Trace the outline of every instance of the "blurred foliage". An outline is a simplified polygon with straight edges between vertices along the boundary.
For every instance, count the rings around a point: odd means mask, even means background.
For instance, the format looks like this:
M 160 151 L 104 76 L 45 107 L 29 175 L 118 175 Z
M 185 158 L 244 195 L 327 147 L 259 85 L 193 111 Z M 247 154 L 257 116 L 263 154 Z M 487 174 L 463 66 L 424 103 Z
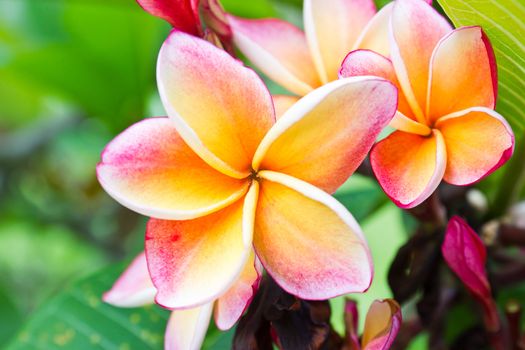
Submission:
M 117 204 L 102 191 L 96 180 L 95 169 L 104 145 L 126 127 L 144 117 L 164 114 L 155 88 L 155 60 L 161 44 L 170 29 L 166 23 L 145 13 L 133 0 L 1 0 L 0 5 L 0 170 L 0 296 L 0 346 L 12 341 L 9 349 L 57 348 L 61 344 L 76 349 L 101 347 L 115 349 L 132 341 L 127 348 L 160 348 L 168 313 L 155 307 L 136 309 L 117 309 L 100 302 L 101 293 L 109 288 L 125 265 L 119 264 L 105 267 L 113 262 L 132 257 L 143 248 L 144 219 Z M 524 83 L 515 76 L 523 71 L 522 25 L 511 18 L 523 18 L 523 5 L 513 0 L 512 14 L 508 14 L 503 2 L 484 0 L 471 3 L 453 0 L 439 0 L 455 24 L 482 23 L 494 43 L 500 66 L 500 102 L 497 108 L 521 131 L 525 124 L 523 100 L 519 92 Z M 369 292 L 357 298 L 362 321 L 372 299 L 391 296 L 386 280 L 386 272 L 395 252 L 407 236 L 406 217 L 389 202 L 374 180 L 354 175 L 335 195 L 362 223 L 376 263 L 376 278 Z M 280 17 L 302 26 L 301 0 L 220 0 L 229 12 L 242 17 Z M 211 327 L 205 342 L 205 349 L 225 349 L 230 342 L 233 332 L 223 333 Z M 342 331 L 342 298 L 334 300 L 333 323 Z M 500 298 L 523 298 L 522 289 L 506 290 Z M 420 350 L 427 341 L 424 333 L 414 341 L 413 348 Z M 267 81 L 271 92 L 281 92 L 275 84 Z M 379 8 L 389 0 L 376 0 Z

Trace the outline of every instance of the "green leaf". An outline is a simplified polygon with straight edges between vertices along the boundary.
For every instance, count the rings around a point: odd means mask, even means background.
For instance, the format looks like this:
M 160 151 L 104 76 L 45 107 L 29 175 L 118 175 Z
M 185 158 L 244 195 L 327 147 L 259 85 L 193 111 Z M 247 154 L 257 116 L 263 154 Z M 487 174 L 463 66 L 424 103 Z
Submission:
M 113 307 L 101 301 L 101 295 L 110 288 L 114 281 L 123 270 L 124 265 L 120 264 L 105 269 L 88 278 L 79 281 L 52 299 L 36 312 L 18 334 L 7 350 L 70 349 L 80 350 L 93 348 L 123 350 L 128 349 L 162 349 L 165 327 L 170 312 L 154 305 L 141 308 L 126 309 Z
M 18 328 L 23 319 L 20 311 L 13 301 L 11 297 L 4 290 L 0 288 L 0 324 L 2 325 L 0 328 L 0 346 L 4 345 L 12 336 L 14 331 Z
M 438 0 L 446 13 L 456 26 L 481 25 L 489 38 L 495 51 L 498 68 L 499 82 L 498 86 L 499 94 L 497 104 L 497 110 L 508 120 L 516 134 L 522 134 L 525 128 L 525 97 L 523 93 L 525 89 L 525 21 L 525 3 L 521 0 L 478 0 L 474 1 L 454 0 Z

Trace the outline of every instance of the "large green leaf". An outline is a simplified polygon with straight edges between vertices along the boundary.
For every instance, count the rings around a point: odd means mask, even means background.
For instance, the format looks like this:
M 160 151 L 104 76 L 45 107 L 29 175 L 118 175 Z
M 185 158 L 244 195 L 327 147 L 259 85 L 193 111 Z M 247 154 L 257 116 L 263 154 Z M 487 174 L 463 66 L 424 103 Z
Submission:
M 6 350 L 39 350 L 70 349 L 74 350 L 93 349 L 122 350 L 141 349 L 162 350 L 166 324 L 169 317 L 169 311 L 154 305 L 138 308 L 117 308 L 101 302 L 101 297 L 104 291 L 108 290 L 124 268 L 124 264 L 119 264 L 104 269 L 93 275 L 77 282 L 52 299 L 40 309 L 32 315 L 29 321 L 18 333 Z M 220 332 L 212 325 L 203 346 L 203 350 L 218 350 L 225 349 L 230 347 L 233 331 L 225 332 Z
M 525 3 L 521 0 L 437 0 L 456 26 L 481 25 L 488 36 L 494 48 L 498 65 L 499 85 L 499 95 L 497 105 L 497 109 L 511 124 L 516 134 L 521 135 L 525 128 L 525 97 L 523 93 L 525 86 Z

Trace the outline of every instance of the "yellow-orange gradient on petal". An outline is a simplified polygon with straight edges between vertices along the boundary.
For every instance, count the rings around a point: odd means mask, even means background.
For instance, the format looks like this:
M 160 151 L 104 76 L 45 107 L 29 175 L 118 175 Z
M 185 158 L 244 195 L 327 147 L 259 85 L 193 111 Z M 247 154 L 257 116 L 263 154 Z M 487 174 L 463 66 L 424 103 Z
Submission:
M 281 287 L 292 294 L 304 299 L 326 299 L 341 294 L 365 291 L 370 285 L 372 274 L 370 253 L 359 227 L 349 212 L 331 196 L 313 186 L 287 175 L 268 171 L 261 171 L 259 175 L 262 179 L 254 232 L 254 247 L 264 266 Z
M 400 306 L 394 299 L 387 299 L 383 300 L 377 300 L 372 303 L 366 316 L 365 324 L 361 342 L 363 350 L 368 350 L 389 349 L 393 342 L 401 326 L 402 319 Z
M 210 167 L 189 148 L 179 135 L 173 122 L 167 118 L 149 118 L 133 125 L 118 136 L 103 151 L 101 163 L 96 167 L 99 181 L 107 192 L 120 203 L 144 215 L 167 219 L 190 219 L 210 213 L 228 205 L 240 198 L 247 192 L 248 182 L 229 177 Z

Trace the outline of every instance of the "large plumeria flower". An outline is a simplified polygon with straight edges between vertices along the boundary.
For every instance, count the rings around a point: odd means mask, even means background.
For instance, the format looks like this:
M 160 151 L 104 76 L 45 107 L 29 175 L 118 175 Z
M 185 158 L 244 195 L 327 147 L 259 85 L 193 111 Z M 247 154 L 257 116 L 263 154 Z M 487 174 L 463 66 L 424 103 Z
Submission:
M 165 336 L 165 350 L 187 350 L 200 349 L 206 333 L 213 312 L 215 322 L 218 328 L 222 330 L 230 329 L 235 324 L 251 301 L 258 287 L 262 273 L 262 267 L 257 259 L 252 254 L 239 277 L 226 293 L 222 295 L 216 300 L 198 307 L 188 309 L 172 311 L 167 326 Z M 110 291 L 104 294 L 103 301 L 118 307 L 138 307 L 153 304 L 155 295 L 157 291 L 152 282 L 148 271 L 145 253 L 141 252 L 114 284 Z
M 391 17 L 390 34 L 391 60 L 371 51 L 359 50 L 350 53 L 343 63 L 340 74 L 343 77 L 363 75 L 374 75 L 388 78 L 400 88 L 398 112 L 391 125 L 399 129 L 373 147 L 370 157 L 374 172 L 384 190 L 399 207 L 408 208 L 418 205 L 432 194 L 442 180 L 455 185 L 466 185 L 474 183 L 498 168 L 513 154 L 514 137 L 510 127 L 503 117 L 494 111 L 497 94 L 496 62 L 490 42 L 480 27 L 464 27 L 453 30 L 444 18 L 429 5 L 419 0 L 396 0 Z
M 165 42 L 159 54 L 157 73 L 159 91 L 169 118 L 151 118 L 135 124 L 113 140 L 104 151 L 98 169 L 98 178 L 105 190 L 122 204 L 142 214 L 153 217 L 147 225 L 145 250 L 150 273 L 157 292 L 156 301 L 167 308 L 190 308 L 208 303 L 225 293 L 239 276 L 253 248 L 267 271 L 284 290 L 303 299 L 326 299 L 342 294 L 365 291 L 369 286 L 373 275 L 370 253 L 359 226 L 348 211 L 328 193 L 335 191 L 362 162 L 378 134 L 390 121 L 396 110 L 397 94 L 395 86 L 380 77 L 359 77 L 340 80 L 326 85 L 303 98 L 276 122 L 271 96 L 259 77 L 225 52 L 205 41 L 174 30 Z
M 232 30 L 234 43 L 250 61 L 275 82 L 298 96 L 303 96 L 320 86 L 337 79 L 340 66 L 347 53 L 358 48 L 373 50 L 387 56 L 389 55 L 388 32 L 388 20 L 392 11 L 393 3 L 388 4 L 376 13 L 376 8 L 373 0 L 304 0 L 303 11 L 304 32 L 292 24 L 279 19 L 244 19 L 228 15 Z M 274 97 L 278 114 L 282 113 L 300 97 L 278 95 Z

